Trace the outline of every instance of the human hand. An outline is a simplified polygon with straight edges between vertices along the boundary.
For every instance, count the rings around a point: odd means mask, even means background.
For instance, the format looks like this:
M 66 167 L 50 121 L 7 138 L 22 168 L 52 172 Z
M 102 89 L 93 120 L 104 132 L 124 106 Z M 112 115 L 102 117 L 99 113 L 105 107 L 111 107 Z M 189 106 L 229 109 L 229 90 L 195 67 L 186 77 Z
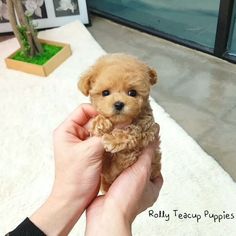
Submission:
M 153 144 L 147 147 L 139 158 L 137 162 L 123 172 L 121 174 L 114 182 L 109 189 L 106 195 L 97 197 L 87 209 L 86 214 L 87 218 L 86 235 L 94 235 L 95 233 L 103 235 L 131 235 L 131 225 L 136 216 L 141 212 L 153 205 L 158 196 L 163 183 L 163 179 L 161 175 L 152 181 L 150 181 L 151 171 L 151 163 L 155 153 L 155 144 Z
M 98 193 L 100 185 L 100 177 L 102 165 L 102 159 L 104 150 L 101 138 L 95 137 L 89 137 L 88 127 L 90 120 L 98 114 L 90 104 L 85 104 L 80 106 L 54 131 L 54 145 L 55 167 L 55 180 L 53 190 L 54 194 L 62 194 L 64 197 L 83 200 L 83 205 L 87 206 L 90 202 Z
M 67 235 L 77 221 L 84 210 L 97 194 L 99 190 L 100 182 L 100 177 L 102 165 L 102 158 L 104 150 L 100 137 L 89 137 L 88 127 L 91 119 L 98 114 L 90 104 L 85 104 L 78 107 L 54 132 L 54 147 L 55 169 L 55 178 L 52 191 L 49 197 L 42 207 L 35 212 L 29 219 L 36 225 L 47 235 Z

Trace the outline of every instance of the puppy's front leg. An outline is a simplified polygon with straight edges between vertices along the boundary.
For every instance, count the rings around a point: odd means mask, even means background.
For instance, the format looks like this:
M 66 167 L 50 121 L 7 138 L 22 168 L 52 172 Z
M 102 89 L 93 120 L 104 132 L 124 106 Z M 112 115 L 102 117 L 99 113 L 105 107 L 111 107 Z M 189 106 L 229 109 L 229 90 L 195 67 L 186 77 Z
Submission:
M 90 130 L 91 134 L 94 136 L 102 136 L 106 133 L 110 132 L 113 128 L 113 125 L 110 120 L 106 118 L 102 115 L 97 115 L 99 116 L 96 116 L 92 122 L 92 126 Z
M 141 130 L 141 128 L 133 125 L 131 125 L 127 127 L 129 128 L 123 129 L 119 129 L 115 128 L 111 133 L 112 134 L 104 134 L 103 137 L 103 141 L 104 147 L 107 152 L 116 153 L 125 150 L 132 150 L 137 146 L 140 141 L 141 135 L 140 136 Z

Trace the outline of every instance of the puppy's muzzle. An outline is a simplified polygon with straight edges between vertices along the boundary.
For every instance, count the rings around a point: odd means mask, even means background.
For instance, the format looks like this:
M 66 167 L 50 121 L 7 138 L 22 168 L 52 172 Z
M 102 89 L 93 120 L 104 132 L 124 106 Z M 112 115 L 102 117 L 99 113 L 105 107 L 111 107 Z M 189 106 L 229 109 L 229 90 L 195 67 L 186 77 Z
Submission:
M 114 103 L 114 107 L 116 111 L 121 111 L 124 107 L 126 105 L 122 102 L 118 101 Z

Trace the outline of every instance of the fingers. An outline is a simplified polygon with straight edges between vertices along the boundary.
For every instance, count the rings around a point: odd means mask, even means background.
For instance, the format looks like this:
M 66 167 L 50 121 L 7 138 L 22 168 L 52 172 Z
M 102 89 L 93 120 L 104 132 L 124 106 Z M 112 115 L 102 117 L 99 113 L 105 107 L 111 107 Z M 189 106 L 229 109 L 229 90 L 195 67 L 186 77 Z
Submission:
M 90 120 L 92 118 L 97 115 L 97 113 L 95 109 L 89 104 L 82 104 L 73 111 L 68 117 L 56 130 L 64 136 L 65 135 L 69 134 L 73 136 L 78 138 L 79 140 L 83 140 L 87 138 L 89 136 L 89 132 L 87 130 L 86 125 Z
M 84 126 L 89 120 L 97 115 L 97 114 L 96 110 L 91 106 L 93 105 L 87 104 L 82 104 L 73 111 L 65 121 L 66 122 L 71 122 L 71 121 L 75 123 L 80 126 Z
M 92 137 L 83 142 L 83 147 L 85 151 L 84 154 L 86 156 L 88 156 L 93 157 L 89 160 L 95 160 L 98 156 L 100 160 L 102 158 L 102 154 L 104 151 L 104 149 L 101 138 L 99 137 Z
M 138 180 L 139 185 L 144 186 L 148 184 L 149 185 L 150 184 L 154 190 L 153 189 L 154 194 L 157 198 L 161 187 L 163 183 L 163 179 L 161 175 L 160 174 L 159 178 L 155 178 L 151 183 L 150 179 L 152 170 L 152 162 L 156 155 L 156 151 L 157 147 L 156 141 L 143 150 L 143 151 L 136 162 L 131 166 L 131 172 L 134 177 Z
M 151 194 L 153 198 L 152 201 L 151 205 L 156 201 L 159 195 L 161 189 L 163 185 L 163 178 L 161 174 L 159 174 L 161 175 L 157 177 L 153 180 L 149 182 L 150 185 L 152 189 L 152 194 Z
M 148 177 L 150 177 L 151 169 L 151 164 L 155 154 L 155 147 L 152 143 L 152 145 L 150 145 L 146 148 L 144 149 L 142 153 L 139 157 L 137 161 L 137 162 L 134 163 L 133 167 L 138 169 L 138 171 L 142 171 L 147 172 Z
M 151 181 L 155 187 L 156 191 L 158 191 L 159 192 L 162 187 L 164 181 L 163 178 L 162 174 L 159 174 L 161 175 L 157 177 Z

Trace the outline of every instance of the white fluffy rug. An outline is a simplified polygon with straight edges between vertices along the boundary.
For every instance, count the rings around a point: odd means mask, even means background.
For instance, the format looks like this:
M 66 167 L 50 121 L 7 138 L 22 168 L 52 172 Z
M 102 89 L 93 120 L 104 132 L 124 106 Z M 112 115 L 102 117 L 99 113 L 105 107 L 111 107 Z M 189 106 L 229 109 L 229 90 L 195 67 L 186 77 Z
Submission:
M 70 43 L 72 48 L 73 54 L 67 61 L 47 78 L 38 77 L 19 72 L 6 69 L 3 59 L 18 47 L 15 39 L 0 43 L 0 161 L 0 236 L 12 229 L 26 217 L 30 215 L 46 198 L 50 190 L 53 178 L 52 131 L 78 104 L 89 101 L 83 95 L 78 92 L 76 86 L 79 75 L 100 56 L 105 53 L 80 22 L 75 22 L 60 28 L 41 32 L 39 37 Z M 153 211 L 153 216 L 149 216 L 148 210 L 137 217 L 133 226 L 133 235 L 164 236 L 180 236 L 187 235 L 218 236 L 222 235 L 232 236 L 236 235 L 236 185 L 225 171 L 209 156 L 200 148 L 192 138 L 188 136 L 182 128 L 178 126 L 158 104 L 151 100 L 156 120 L 160 123 L 163 155 L 163 174 L 165 182 L 157 203 L 149 209 Z M 85 219 L 83 215 L 70 235 L 83 235 L 84 231 Z

